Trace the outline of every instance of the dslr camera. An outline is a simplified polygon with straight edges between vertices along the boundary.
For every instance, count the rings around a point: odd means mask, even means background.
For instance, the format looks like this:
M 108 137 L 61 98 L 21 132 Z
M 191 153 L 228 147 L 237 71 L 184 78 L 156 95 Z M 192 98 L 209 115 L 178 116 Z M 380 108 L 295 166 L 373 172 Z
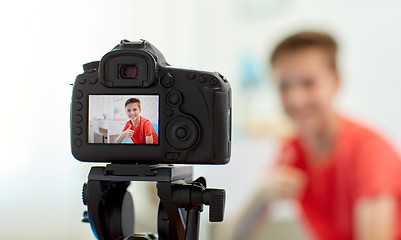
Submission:
M 209 222 L 223 222 L 225 201 L 225 190 L 206 188 L 206 179 L 202 177 L 192 180 L 192 166 L 175 167 L 171 164 L 224 164 L 229 162 L 231 149 L 231 89 L 226 79 L 218 73 L 175 68 L 170 66 L 159 51 L 151 44 L 145 40 L 131 42 L 123 39 L 117 46 L 99 61 L 91 62 L 84 65 L 84 73 L 77 76 L 74 85 L 71 104 L 71 146 L 74 157 L 81 161 L 90 162 L 108 162 L 107 167 L 98 166 L 92 167 L 82 191 L 82 200 L 87 207 L 82 220 L 89 223 L 96 237 L 100 240 L 151 240 L 158 239 L 199 240 L 199 229 L 200 213 L 205 205 L 209 205 Z M 158 234 L 134 234 L 134 209 L 132 196 L 127 189 L 131 181 L 156 181 L 157 193 L 160 199 L 158 210 Z
M 169 65 L 159 50 L 145 40 L 131 41 L 123 40 L 99 61 L 91 62 L 84 65 L 84 73 L 77 76 L 74 84 L 71 105 L 71 143 L 72 153 L 77 160 L 88 162 L 134 163 L 141 164 L 227 164 L 230 158 L 231 146 L 231 89 L 227 80 L 220 73 L 186 69 L 174 68 Z

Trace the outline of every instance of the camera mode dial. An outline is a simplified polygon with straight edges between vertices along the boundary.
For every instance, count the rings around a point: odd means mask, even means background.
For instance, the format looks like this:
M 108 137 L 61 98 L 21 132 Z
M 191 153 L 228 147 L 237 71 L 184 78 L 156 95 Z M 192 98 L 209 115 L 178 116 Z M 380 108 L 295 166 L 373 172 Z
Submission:
M 95 72 L 97 71 L 99 67 L 99 63 L 101 62 L 97 61 L 92 61 L 94 62 L 90 62 L 83 65 L 84 72 L 87 73 Z

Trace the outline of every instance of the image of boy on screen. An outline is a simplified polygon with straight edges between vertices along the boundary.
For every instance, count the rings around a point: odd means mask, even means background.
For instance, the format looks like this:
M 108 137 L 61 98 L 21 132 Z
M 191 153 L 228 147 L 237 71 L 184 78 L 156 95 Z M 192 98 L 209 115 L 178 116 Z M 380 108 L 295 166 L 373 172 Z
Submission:
M 116 139 L 115 143 L 121 143 L 126 137 L 131 139 L 134 144 L 158 144 L 158 136 L 154 129 L 152 123 L 147 119 L 141 116 L 140 117 L 141 109 L 141 101 L 137 98 L 131 98 L 126 101 L 125 106 L 126 113 L 129 119 L 126 124 L 121 133 Z

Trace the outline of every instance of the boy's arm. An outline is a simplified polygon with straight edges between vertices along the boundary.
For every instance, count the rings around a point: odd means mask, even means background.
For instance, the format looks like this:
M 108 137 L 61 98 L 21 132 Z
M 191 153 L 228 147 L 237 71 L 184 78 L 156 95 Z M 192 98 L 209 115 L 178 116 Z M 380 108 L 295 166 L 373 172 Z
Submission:
M 125 135 L 125 132 L 123 132 L 116 138 L 115 143 L 121 143 L 125 137 L 126 133 Z
M 396 238 L 396 226 L 398 209 L 397 204 L 397 197 L 393 194 L 382 194 L 373 197 L 369 197 L 360 199 L 356 204 L 354 211 L 354 222 L 355 236 L 357 240 L 391 240 Z
M 153 135 L 151 134 L 145 137 L 146 143 L 147 144 L 153 144 Z
M 153 144 L 153 133 L 154 129 L 152 123 L 150 121 L 146 121 L 144 125 L 145 139 L 146 144 Z
M 259 224 L 265 220 L 267 207 L 270 201 L 280 199 L 296 198 L 303 192 L 306 182 L 305 174 L 297 168 L 284 164 L 276 167 L 272 174 L 262 179 L 260 186 L 246 206 L 238 217 L 234 227 L 234 239 L 250 239 L 252 234 L 258 231 L 258 228 L 262 226 Z
M 366 139 L 364 143 L 359 148 L 355 160 L 355 167 L 353 175 L 355 184 L 355 204 L 353 208 L 354 226 L 354 234 L 357 240 L 374 240 L 378 239 L 382 240 L 393 239 L 397 237 L 399 208 L 400 187 L 399 180 L 401 172 L 401 159 L 395 150 L 386 142 L 378 137 L 372 137 Z
M 252 239 L 252 235 L 258 230 L 258 223 L 263 222 L 267 214 L 266 213 L 269 200 L 268 199 L 263 188 L 260 188 L 237 217 L 234 222 L 232 231 L 233 236 L 232 240 Z

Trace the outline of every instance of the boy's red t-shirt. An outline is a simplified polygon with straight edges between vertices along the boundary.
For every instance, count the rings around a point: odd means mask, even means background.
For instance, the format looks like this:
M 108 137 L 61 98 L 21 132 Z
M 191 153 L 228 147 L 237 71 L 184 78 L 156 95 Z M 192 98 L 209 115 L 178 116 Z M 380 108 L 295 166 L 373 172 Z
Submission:
M 153 140 L 153 144 L 158 144 L 158 137 L 151 122 L 147 119 L 141 116 L 140 117 L 140 124 L 136 127 L 134 127 L 131 120 L 128 120 L 122 132 L 126 131 L 130 126 L 130 130 L 134 130 L 134 133 L 132 137 L 131 136 L 132 141 L 136 144 L 146 144 L 146 138 L 144 137 L 148 136 L 152 134 Z
M 398 199 L 398 215 L 396 239 L 401 239 L 401 160 L 398 154 L 385 140 L 369 129 L 347 119 L 341 118 L 340 130 L 333 148 L 331 152 L 324 161 L 308 159 L 298 137 L 287 140 L 283 147 L 281 159 L 305 172 L 307 177 L 306 190 L 299 200 L 303 210 L 303 216 L 312 228 L 317 238 L 326 240 L 335 239 L 354 239 L 354 232 L 353 211 L 358 200 L 365 197 L 371 197 L 383 193 L 388 193 L 396 195 Z

